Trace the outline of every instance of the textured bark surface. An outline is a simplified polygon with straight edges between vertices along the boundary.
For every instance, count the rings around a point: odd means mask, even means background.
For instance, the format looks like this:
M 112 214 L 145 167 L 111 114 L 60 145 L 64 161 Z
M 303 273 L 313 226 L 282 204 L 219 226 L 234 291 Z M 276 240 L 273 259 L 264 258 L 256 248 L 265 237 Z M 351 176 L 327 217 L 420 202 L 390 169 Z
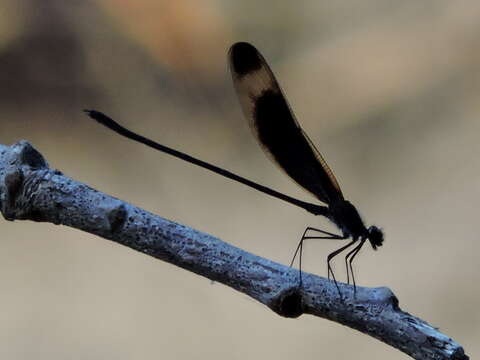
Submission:
M 303 314 L 310 314 L 343 324 L 376 338 L 402 351 L 416 359 L 468 359 L 460 345 L 424 321 L 401 310 L 397 297 L 387 288 L 368 288 L 358 287 L 354 298 L 352 286 L 339 283 L 342 294 L 341 299 L 332 281 L 304 272 L 302 289 L 298 287 L 298 270 L 274 262 L 247 252 L 212 236 L 168 220 L 98 191 L 86 185 L 69 178 L 57 170 L 50 169 L 43 156 L 27 142 L 22 141 L 9 147 L 0 144 L 0 208 L 5 220 L 32 220 L 65 225 L 100 236 L 224 284 L 250 296 L 282 316 L 297 317 Z

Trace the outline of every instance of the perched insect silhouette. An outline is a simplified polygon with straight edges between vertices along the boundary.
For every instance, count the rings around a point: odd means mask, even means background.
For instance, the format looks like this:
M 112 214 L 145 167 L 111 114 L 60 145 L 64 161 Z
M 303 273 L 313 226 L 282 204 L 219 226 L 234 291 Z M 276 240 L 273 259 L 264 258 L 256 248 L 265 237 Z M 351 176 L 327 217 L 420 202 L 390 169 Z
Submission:
M 351 247 L 345 257 L 345 265 L 347 273 L 347 283 L 350 283 L 350 273 L 355 292 L 356 286 L 352 262 L 364 244 L 368 240 L 374 250 L 383 245 L 383 233 L 377 226 L 366 227 L 356 209 L 349 201 L 345 200 L 339 185 L 333 173 L 319 152 L 298 123 L 273 73 L 265 60 L 255 47 L 248 43 L 238 42 L 229 49 L 229 60 L 233 81 L 242 109 L 256 138 L 268 156 L 290 177 L 299 185 L 328 206 L 319 205 L 302 201 L 284 194 L 186 154 L 162 145 L 126 129 L 102 113 L 94 110 L 84 110 L 88 115 L 100 123 L 121 135 L 204 168 L 302 208 L 315 215 L 321 215 L 327 218 L 339 228 L 342 234 L 339 235 L 312 227 L 306 228 L 299 242 L 290 265 L 292 266 L 297 255 L 299 255 L 299 286 L 302 286 L 302 253 L 304 241 L 310 239 L 327 239 L 342 240 L 351 239 L 348 243 L 327 256 L 327 266 L 328 278 L 332 277 L 339 293 L 341 295 L 331 264 L 331 259 Z

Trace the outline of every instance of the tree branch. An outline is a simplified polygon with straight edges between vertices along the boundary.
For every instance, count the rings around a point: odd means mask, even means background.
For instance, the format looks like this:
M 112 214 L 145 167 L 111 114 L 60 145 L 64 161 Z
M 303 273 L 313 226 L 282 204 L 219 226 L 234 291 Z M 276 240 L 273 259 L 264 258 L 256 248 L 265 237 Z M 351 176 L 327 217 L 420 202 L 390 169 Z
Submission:
M 387 287 L 369 288 L 358 287 L 355 299 L 352 286 L 339 283 L 344 299 L 340 298 L 334 284 L 326 279 L 312 274 L 303 273 L 303 288 L 298 288 L 298 270 L 265 259 L 228 244 L 215 237 L 165 219 L 98 191 L 65 176 L 58 170 L 50 169 L 43 156 L 26 141 L 21 141 L 9 147 L 0 144 L 0 209 L 6 220 L 31 220 L 65 225 L 100 236 L 229 286 L 250 296 L 284 317 L 297 317 L 303 314 L 311 314 L 343 324 L 376 338 L 402 351 L 416 359 L 468 359 L 460 345 L 424 321 L 401 310 L 396 297 Z

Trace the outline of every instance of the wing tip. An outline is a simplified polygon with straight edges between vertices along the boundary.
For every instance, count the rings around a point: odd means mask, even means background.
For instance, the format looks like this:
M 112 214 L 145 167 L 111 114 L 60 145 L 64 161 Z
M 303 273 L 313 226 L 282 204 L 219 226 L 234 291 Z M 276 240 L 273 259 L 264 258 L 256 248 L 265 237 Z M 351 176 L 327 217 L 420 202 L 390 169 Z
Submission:
M 261 55 L 255 47 L 249 43 L 245 42 L 237 42 L 230 47 L 229 53 L 230 63 L 232 72 L 240 77 L 250 74 L 261 68 L 263 63 Z

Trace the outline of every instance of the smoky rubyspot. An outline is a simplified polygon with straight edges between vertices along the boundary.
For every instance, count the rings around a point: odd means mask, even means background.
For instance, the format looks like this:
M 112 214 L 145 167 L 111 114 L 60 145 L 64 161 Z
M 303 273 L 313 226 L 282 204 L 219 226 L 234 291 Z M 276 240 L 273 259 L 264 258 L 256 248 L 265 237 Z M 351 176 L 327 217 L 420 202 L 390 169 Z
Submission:
M 383 233 L 377 226 L 366 227 L 354 205 L 344 199 L 341 189 L 333 173 L 320 153 L 298 123 L 272 71 L 263 57 L 253 45 L 241 41 L 230 48 L 229 59 L 233 81 L 242 109 L 258 142 L 270 158 L 290 177 L 299 185 L 328 206 L 319 205 L 302 201 L 242 177 L 231 172 L 150 140 L 123 127 L 104 114 L 94 110 L 84 110 L 91 118 L 123 136 L 204 168 L 302 208 L 315 215 L 321 215 L 327 218 L 337 226 L 342 233 L 340 236 L 317 228 L 307 227 L 298 244 L 290 266 L 299 254 L 299 282 L 302 286 L 301 272 L 303 243 L 309 239 L 327 239 L 342 240 L 351 239 L 348 243 L 327 256 L 327 264 L 328 278 L 332 277 L 339 292 L 339 288 L 330 263 L 335 256 L 353 246 L 345 257 L 348 284 L 351 276 L 355 292 L 356 286 L 352 264 L 354 259 L 364 244 L 368 240 L 374 250 L 383 245 Z M 320 236 L 309 236 L 312 232 Z

